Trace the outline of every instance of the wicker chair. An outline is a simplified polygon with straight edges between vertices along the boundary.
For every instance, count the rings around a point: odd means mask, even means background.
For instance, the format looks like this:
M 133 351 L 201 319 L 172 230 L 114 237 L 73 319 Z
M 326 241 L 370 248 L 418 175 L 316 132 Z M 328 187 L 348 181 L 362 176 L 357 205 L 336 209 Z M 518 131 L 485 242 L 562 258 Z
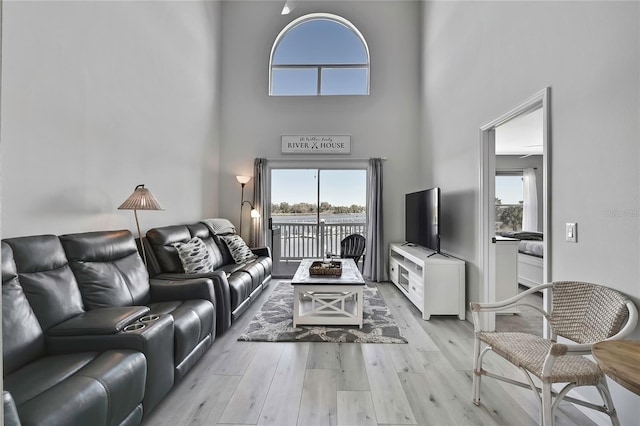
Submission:
M 582 355 L 591 355 L 591 345 L 599 341 L 622 339 L 634 330 L 638 319 L 637 308 L 630 299 L 615 290 L 595 284 L 565 281 L 539 285 L 502 302 L 470 304 L 475 328 L 474 353 L 473 402 L 478 406 L 480 402 L 480 382 L 483 375 L 533 390 L 541 404 L 540 423 L 545 426 L 554 425 L 554 412 L 561 400 L 565 400 L 607 413 L 615 426 L 619 422 L 604 374 L 596 363 Z M 489 332 L 481 330 L 479 314 L 483 312 L 499 312 L 517 306 L 525 306 L 540 311 L 547 320 L 550 328 L 549 339 L 526 333 L 512 332 Z M 483 356 L 491 350 L 516 366 L 524 373 L 526 382 L 521 382 L 486 371 L 482 368 Z M 605 404 L 598 405 L 565 395 L 574 387 L 595 385 Z M 522 301 L 527 295 L 551 287 L 552 311 L 548 312 Z M 556 336 L 561 336 L 576 343 L 556 343 Z M 557 393 L 552 386 L 557 383 L 566 384 Z M 542 383 L 542 388 L 535 385 L 533 377 L 537 377 Z M 482 342 L 487 346 L 481 350 Z

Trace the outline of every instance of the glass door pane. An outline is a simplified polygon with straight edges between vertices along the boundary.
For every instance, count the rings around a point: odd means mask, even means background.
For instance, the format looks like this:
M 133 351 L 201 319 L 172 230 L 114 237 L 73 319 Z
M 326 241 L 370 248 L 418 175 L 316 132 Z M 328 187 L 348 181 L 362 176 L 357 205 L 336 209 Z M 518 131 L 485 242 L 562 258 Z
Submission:
M 279 227 L 281 231 L 281 259 L 301 259 L 307 257 L 322 257 L 318 250 L 319 241 L 318 236 L 318 173 L 317 169 L 274 169 L 271 173 L 271 216 L 273 227 Z
M 321 232 L 321 242 L 324 252 L 340 254 L 340 241 L 350 234 L 358 233 L 366 237 L 366 170 L 357 169 L 349 170 L 320 170 L 319 197 Z

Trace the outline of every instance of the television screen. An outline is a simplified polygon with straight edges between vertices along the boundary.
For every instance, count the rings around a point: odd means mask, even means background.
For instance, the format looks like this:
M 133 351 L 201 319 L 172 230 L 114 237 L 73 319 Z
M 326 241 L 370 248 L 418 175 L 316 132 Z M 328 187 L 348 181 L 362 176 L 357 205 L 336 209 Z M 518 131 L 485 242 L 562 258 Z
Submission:
M 439 219 L 440 189 L 437 187 L 422 191 L 406 194 L 405 211 L 405 239 L 407 243 L 417 244 L 440 253 Z

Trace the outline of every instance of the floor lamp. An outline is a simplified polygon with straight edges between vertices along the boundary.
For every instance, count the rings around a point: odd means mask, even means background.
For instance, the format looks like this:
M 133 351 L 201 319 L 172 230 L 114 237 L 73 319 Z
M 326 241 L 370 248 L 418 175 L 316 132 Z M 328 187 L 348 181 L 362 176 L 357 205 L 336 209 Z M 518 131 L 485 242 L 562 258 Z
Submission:
M 242 224 L 243 216 L 242 212 L 244 204 L 247 203 L 251 206 L 251 218 L 259 218 L 260 216 L 259 212 L 254 208 L 253 204 L 249 201 L 244 200 L 244 190 L 245 184 L 251 180 L 251 176 L 236 176 L 237 181 L 241 184 L 241 199 L 240 214 L 239 231 L 238 235 L 242 236 Z
M 120 210 L 133 210 L 135 218 L 143 259 L 146 267 L 147 263 L 146 255 L 142 238 L 137 214 L 137 210 L 164 210 L 151 192 L 142 184 L 136 186 L 134 192 L 117 208 Z

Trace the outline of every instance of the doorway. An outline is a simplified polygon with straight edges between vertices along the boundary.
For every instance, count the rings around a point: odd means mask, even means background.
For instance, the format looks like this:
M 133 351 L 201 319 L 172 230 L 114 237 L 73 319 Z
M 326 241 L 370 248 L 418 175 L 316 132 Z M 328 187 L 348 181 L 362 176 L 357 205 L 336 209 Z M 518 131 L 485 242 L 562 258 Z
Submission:
M 330 254 L 339 254 L 341 240 L 352 234 L 360 234 L 366 237 L 366 198 L 367 172 L 366 168 L 329 167 L 317 165 L 313 167 L 287 167 L 274 165 L 269 169 L 269 181 L 268 220 L 271 230 L 271 246 L 273 257 L 275 275 L 284 277 L 293 275 L 301 259 L 308 258 L 323 258 Z
M 512 279 L 507 282 L 507 293 L 517 294 L 518 281 L 531 274 L 526 268 L 534 267 L 524 261 L 531 260 L 521 255 L 520 250 L 512 255 L 510 262 L 517 258 L 516 265 L 509 263 L 505 266 L 505 247 L 500 240 L 505 227 L 509 227 L 515 232 L 522 231 L 524 203 L 519 206 L 521 200 L 514 198 L 501 207 L 501 200 L 496 191 L 496 176 L 502 174 L 498 181 L 508 185 L 523 179 L 524 173 L 537 175 L 537 204 L 535 218 L 529 217 L 527 227 L 540 234 L 543 256 L 537 259 L 535 281 L 548 282 L 550 278 L 550 169 L 550 136 L 549 132 L 550 106 L 549 102 L 550 88 L 546 87 L 516 107 L 481 128 L 481 155 L 480 168 L 481 174 L 480 233 L 480 258 L 481 272 L 480 298 L 482 302 L 492 302 L 503 298 L 505 287 L 499 284 L 503 278 L 501 274 L 508 270 L 513 278 L 514 272 L 517 277 L 514 283 Z M 502 135 L 528 122 L 533 122 L 539 117 L 540 135 L 539 142 L 521 142 L 509 146 Z M 495 313 L 485 313 L 481 319 L 484 330 L 495 330 Z M 550 299 L 546 293 L 542 295 L 544 307 L 548 307 Z M 518 239 L 519 235 L 515 234 L 512 239 Z M 520 197 L 525 197 L 523 188 Z M 528 285 L 536 285 L 533 280 Z M 530 157 L 539 156 L 539 160 Z M 498 191 L 505 188 L 499 186 Z

